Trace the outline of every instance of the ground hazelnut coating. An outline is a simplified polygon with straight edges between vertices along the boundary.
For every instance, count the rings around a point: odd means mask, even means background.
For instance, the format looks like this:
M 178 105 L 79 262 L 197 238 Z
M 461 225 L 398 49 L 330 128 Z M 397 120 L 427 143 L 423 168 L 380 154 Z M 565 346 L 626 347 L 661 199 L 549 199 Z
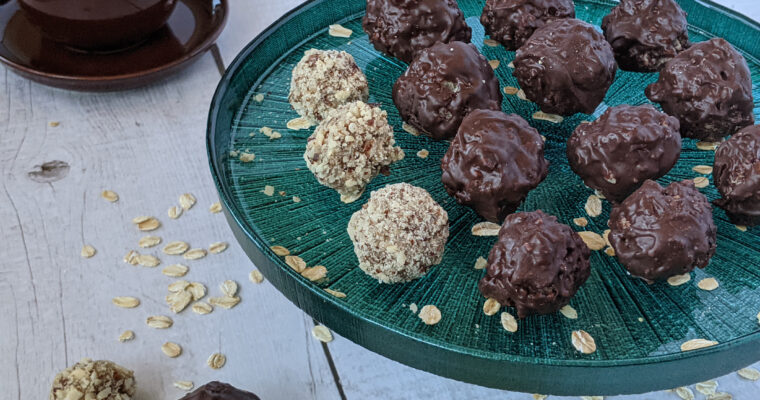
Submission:
M 261 400 L 255 394 L 238 389 L 228 384 L 216 381 L 212 381 L 183 396 L 180 400 Z
M 565 18 L 549 22 L 535 32 L 516 53 L 513 73 L 528 99 L 538 104 L 542 111 L 553 114 L 570 115 L 580 112 L 591 114 L 602 101 L 615 76 L 617 67 L 611 47 L 601 34 L 590 24 L 573 18 Z
M 403 159 L 404 151 L 395 145 L 393 128 L 388 124 L 386 112 L 378 107 L 358 101 L 340 106 L 327 119 L 323 120 L 308 139 L 304 156 L 308 168 L 322 185 L 335 189 L 341 196 L 341 201 L 348 203 L 357 200 L 362 194 L 367 184 L 381 171 L 386 171 L 393 162 Z
M 456 41 L 448 43 L 438 43 L 420 52 L 405 72 L 394 84 L 392 98 L 403 120 L 427 135 L 438 140 L 448 139 L 454 136 L 463 118 L 471 111 L 477 109 L 500 110 L 502 97 L 499 82 L 485 57 L 471 44 Z
M 516 307 L 519 319 L 532 314 L 547 314 L 555 312 L 567 304 L 590 275 L 590 251 L 579 235 L 566 225 L 559 223 L 555 217 L 539 211 L 523 212 L 512 214 L 506 217 L 500 229 L 497 241 L 488 257 L 487 275 L 479 282 L 479 290 L 487 298 L 493 298 L 503 305 Z
M 752 125 L 742 129 L 720 145 L 716 151 L 713 174 L 714 183 L 722 197 L 713 203 L 724 209 L 732 223 L 744 225 L 760 225 L 760 125 Z
M 622 105 L 609 108 L 595 121 L 578 125 L 568 141 L 567 148 L 567 156 L 572 170 L 581 177 L 586 185 L 601 192 L 606 198 L 614 202 L 620 202 L 639 187 L 646 179 L 657 179 L 665 175 L 675 164 L 680 156 L 681 144 L 678 119 L 658 111 L 650 105 L 631 106 Z
M 343 51 L 310 49 L 306 51 L 303 57 L 293 69 L 288 100 L 298 114 L 315 124 L 327 117 L 329 113 L 343 104 L 354 101 L 367 101 L 369 93 L 367 79 L 355 62 L 353 56 Z
M 448 193 L 460 203 L 471 207 L 484 218 L 492 222 L 500 223 L 506 215 L 515 211 L 525 198 L 530 190 L 534 189 L 548 175 L 548 163 L 544 157 L 544 143 L 538 131 L 531 127 L 521 116 L 490 110 L 475 110 L 464 118 L 458 132 L 441 162 L 443 172 L 442 181 Z
M 513 51 L 522 46 L 533 33 L 537 29 L 543 26 L 549 21 L 562 18 L 575 18 L 575 12 L 573 0 L 487 0 L 481 16 L 480 20 L 490 38 L 499 42 L 508 50 Z
M 710 141 L 716 141 L 754 123 L 753 109 L 752 82 L 746 61 L 742 55 L 736 51 L 730 43 L 720 38 L 715 38 L 705 42 L 696 43 L 666 63 L 661 69 L 658 81 L 646 87 L 646 96 L 651 100 L 660 104 L 665 112 L 679 119 L 681 136 Z
M 406 62 L 410 63 L 416 54 L 421 50 L 429 47 L 438 42 L 447 43 L 453 41 L 469 42 L 471 38 L 471 30 L 465 22 L 464 16 L 455 0 L 368 0 L 365 15 L 363 19 L 363 29 L 368 34 L 369 40 L 377 50 Z
M 422 276 L 433 266 L 441 262 L 446 243 L 449 235 L 448 214 L 424 189 L 404 183 L 399 183 L 386 186 L 372 193 L 368 202 L 352 215 L 347 230 L 359 262 L 359 267 L 370 276 L 385 283 L 396 283 L 409 281 Z
M 717 231 L 713 221 L 711 207 L 706 197 L 695 188 L 692 180 L 672 183 L 664 188 L 654 181 L 647 180 L 642 186 L 622 202 L 613 207 L 608 224 L 610 229 L 609 240 L 620 263 L 634 276 L 640 277 L 650 282 L 690 272 L 696 267 L 705 268 L 716 249 L 716 237 Z
M 686 14 L 674 0 L 622 0 L 602 21 L 602 28 L 605 37 L 612 47 L 618 64 L 622 70 L 641 72 L 655 72 L 666 62 L 674 57 L 680 52 L 689 47 Z
M 137 390 L 133 372 L 110 361 L 104 360 L 95 361 L 85 358 L 71 367 L 65 369 L 56 376 L 53 383 L 49 398 L 51 400 L 131 400 Z

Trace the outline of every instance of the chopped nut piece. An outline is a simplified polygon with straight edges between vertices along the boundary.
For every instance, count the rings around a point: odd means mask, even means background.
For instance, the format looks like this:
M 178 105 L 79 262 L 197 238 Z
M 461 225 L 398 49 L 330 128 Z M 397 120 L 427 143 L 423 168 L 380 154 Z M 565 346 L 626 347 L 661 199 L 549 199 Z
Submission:
M 333 339 L 332 334 L 328 328 L 323 325 L 318 325 L 312 328 L 312 333 L 313 337 L 324 343 L 330 343 Z
M 260 271 L 256 270 L 252 270 L 249 275 L 249 279 L 254 283 L 259 284 L 263 282 L 264 278 Z
M 499 43 L 496 41 L 492 39 L 484 39 L 483 44 L 490 47 L 495 47 L 499 46 Z
M 220 202 L 216 201 L 218 202 L 213 203 L 209 208 L 209 211 L 212 213 L 218 213 L 222 211 L 222 207 Z
M 165 329 L 170 328 L 173 324 L 173 320 L 166 316 L 149 316 L 146 322 L 148 326 L 157 329 Z
M 236 282 L 231 280 L 225 280 L 220 286 L 221 290 L 226 296 L 233 297 L 237 294 L 238 288 L 238 286 Z
M 172 219 L 176 219 L 180 217 L 183 212 L 182 208 L 178 206 L 173 206 L 169 208 L 167 212 L 168 216 Z
M 577 311 L 571 306 L 569 305 L 565 305 L 559 310 L 562 315 L 569 319 L 577 319 L 578 317 Z
M 424 159 L 428 157 L 429 153 L 429 151 L 425 149 L 422 149 L 418 151 L 417 154 L 418 157 Z
M 254 161 L 256 157 L 254 153 L 241 152 L 239 155 L 239 160 L 244 163 L 246 163 Z
M 329 29 L 328 32 L 330 36 L 346 38 L 350 37 L 352 34 L 352 30 L 346 28 L 341 25 L 337 24 L 331 24 L 333 25 L 329 25 Z
M 326 292 L 337 298 L 346 298 L 346 294 L 340 291 L 334 290 L 327 288 L 323 290 L 327 291 Z M 758 319 L 760 320 L 760 315 L 759 313 Z
M 471 229 L 472 235 L 477 236 L 498 236 L 498 234 L 500 227 L 498 224 L 490 222 L 481 222 L 474 225 Z
M 211 313 L 213 311 L 213 307 L 209 304 L 205 302 L 196 302 L 192 307 L 192 311 L 196 313 L 197 314 L 203 315 Z
M 411 303 L 409 306 L 410 311 L 416 314 L 418 310 L 418 306 L 414 303 Z
M 60 372 L 55 378 L 48 399 L 53 400 L 111 400 L 118 399 L 123 400 L 132 399 L 135 394 L 136 386 L 133 371 L 127 369 L 110 361 L 102 360 L 95 361 L 86 358 Z M 26 398 L 33 398 L 33 396 L 22 396 Z M 6 388 L 4 395 L 8 392 Z
M 301 200 L 300 197 L 296 196 L 293 196 L 292 199 L 294 203 L 298 203 L 302 201 Z
M 151 231 L 155 230 L 159 228 L 161 224 L 157 219 L 153 217 L 149 217 L 141 216 L 133 219 L 133 223 L 137 225 L 138 229 L 142 231 Z
M 488 62 L 492 69 L 497 69 L 500 65 L 500 61 L 498 60 L 489 60 Z
M 182 277 L 187 274 L 189 269 L 187 266 L 180 264 L 173 264 L 164 268 L 162 271 L 163 274 L 170 277 Z
M 195 260 L 199 259 L 204 258 L 207 254 L 206 250 L 201 248 L 195 248 L 197 249 L 192 249 L 183 254 L 183 258 L 187 259 L 188 260 Z
M 181 255 L 185 253 L 189 248 L 189 244 L 185 242 L 179 241 L 171 241 L 163 248 L 163 252 L 168 255 Z
M 193 389 L 195 384 L 191 381 L 177 381 L 173 383 L 174 386 L 179 389 L 185 391 L 189 391 Z
M 295 130 L 299 130 L 311 128 L 312 124 L 308 119 L 302 117 L 298 117 L 287 122 L 286 126 L 288 129 Z
M 414 136 L 419 136 L 420 134 L 419 130 L 418 130 L 413 126 L 403 121 L 402 125 L 402 129 L 406 132 Z
M 161 350 L 162 350 L 164 354 L 171 358 L 175 358 L 182 354 L 182 349 L 178 344 L 171 342 L 166 342 L 161 346 Z
M 228 246 L 229 245 L 225 242 L 214 242 L 216 243 L 212 243 L 209 247 L 209 252 L 213 254 L 218 254 L 226 250 Z
M 274 193 L 275 188 L 274 187 L 269 185 L 265 185 L 265 187 L 262 191 L 265 195 L 270 196 L 272 196 Z
M 147 267 L 155 267 L 159 265 L 160 263 L 160 259 L 152 255 L 142 254 L 137 256 L 137 263 L 142 266 Z
M 598 196 L 594 195 L 590 195 L 587 200 L 584 207 L 587 214 L 591 217 L 598 217 L 602 212 L 602 205 L 601 200 Z
M 318 281 L 325 278 L 327 274 L 327 269 L 323 266 L 320 265 L 304 269 L 301 273 L 301 275 L 313 282 Z
M 595 342 L 592 336 L 586 332 L 582 330 L 572 331 L 571 337 L 571 341 L 574 347 L 580 352 L 584 354 L 589 354 L 595 352 L 596 348 Z
M 289 255 L 285 257 L 285 259 L 286 264 L 287 264 L 297 272 L 300 273 L 304 271 L 306 267 L 306 264 L 304 260 L 297 256 Z
M 82 257 L 86 258 L 90 258 L 94 256 L 96 252 L 95 248 L 89 245 L 84 245 L 82 248 L 80 253 Z
M 700 349 L 713 346 L 718 344 L 718 342 L 704 339 L 693 339 L 683 343 L 680 347 L 682 352 Z
M 138 242 L 138 246 L 142 248 L 150 248 L 155 246 L 161 243 L 161 238 L 157 236 L 143 236 Z
M 263 127 L 259 129 L 260 132 L 266 136 L 271 140 L 277 139 L 281 138 L 281 134 L 279 132 L 275 131 L 268 127 Z
M 483 311 L 486 315 L 491 316 L 495 315 L 500 309 L 501 305 L 496 299 L 492 298 L 488 298 L 485 302 L 483 306 Z
M 693 171 L 700 174 L 704 174 L 707 175 L 712 174 L 713 170 L 713 166 L 703 165 L 697 165 L 692 168 Z
M 434 325 L 438 323 L 441 319 L 441 312 L 436 306 L 432 305 L 424 305 L 418 315 L 421 320 L 427 325 Z
M 134 297 L 124 296 L 116 297 L 112 298 L 112 303 L 117 306 L 123 308 L 134 308 L 140 305 L 140 300 Z
M 574 224 L 580 227 L 586 227 L 588 224 L 588 220 L 584 217 L 580 217 L 578 218 L 574 218 L 573 221 Z
M 697 285 L 700 289 L 707 291 L 711 291 L 717 288 L 718 288 L 719 284 L 717 280 L 715 278 L 709 277 L 711 278 L 705 278 L 699 281 Z
M 234 307 L 241 301 L 240 297 L 222 296 L 224 297 L 213 297 L 209 299 L 210 304 L 227 309 L 230 309 Z
M 258 94 L 254 96 L 254 100 L 259 103 L 263 102 L 264 98 L 265 98 L 264 94 L 258 93 L 260 94 Z
M 278 256 L 286 256 L 290 254 L 290 251 L 286 248 L 282 246 L 271 246 L 270 249 Z
M 118 339 L 120 342 L 124 342 L 129 341 L 134 339 L 135 335 L 133 331 L 129 330 L 125 330 L 119 337 Z
M 690 273 L 684 273 L 686 274 L 676 275 L 672 276 L 667 279 L 667 283 L 672 286 L 679 286 L 686 283 L 690 281 L 691 279 Z
M 559 115 L 546 113 L 542 111 L 536 111 L 532 116 L 533 119 L 537 120 L 541 120 L 557 124 L 562 123 L 564 119 L 565 118 Z
M 709 184 L 709 179 L 705 177 L 701 176 L 693 179 L 694 185 L 695 187 L 699 188 L 703 188 L 708 186 Z
M 477 271 L 478 270 L 486 268 L 487 264 L 487 260 L 483 257 L 478 257 L 478 258 L 475 263 L 474 267 Z
M 120 199 L 119 198 L 118 194 L 113 191 L 109 190 L 105 190 L 101 193 L 101 197 L 108 201 L 112 203 L 117 201 Z
M 738 231 L 746 232 L 747 230 L 747 226 L 743 225 L 735 225 L 736 229 L 740 230 Z
M 744 368 L 737 371 L 737 374 L 742 378 L 753 381 L 757 381 L 760 377 L 760 373 L 757 369 L 751 368 L 747 367 L 749 368 Z
M 207 362 L 208 366 L 212 368 L 213 369 L 219 369 L 223 367 L 226 362 L 226 358 L 223 354 L 219 353 L 214 353 L 208 358 Z
M 188 193 L 183 193 L 179 198 L 179 202 L 183 210 L 187 211 L 188 210 L 192 208 L 196 203 L 196 199 L 192 194 Z
M 503 311 L 500 316 L 501 324 L 504 329 L 512 333 L 517 332 L 518 328 L 517 322 L 513 315 L 508 312 Z
M 519 89 L 515 87 L 511 86 L 505 86 L 503 89 L 504 93 L 508 95 L 514 95 L 518 93 Z
M 519 99 L 524 101 L 528 101 L 527 96 L 526 98 L 525 92 L 521 89 L 519 89 L 516 95 Z

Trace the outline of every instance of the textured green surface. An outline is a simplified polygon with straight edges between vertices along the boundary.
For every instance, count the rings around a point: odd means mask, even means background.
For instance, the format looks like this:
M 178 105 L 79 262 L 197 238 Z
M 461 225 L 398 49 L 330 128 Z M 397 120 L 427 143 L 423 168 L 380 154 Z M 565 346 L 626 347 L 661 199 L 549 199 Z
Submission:
M 632 279 L 615 259 L 600 252 L 592 252 L 592 275 L 571 302 L 580 318 L 571 321 L 560 314 L 530 317 L 520 322 L 518 333 L 508 333 L 501 327 L 498 316 L 486 317 L 476 283 L 486 272 L 472 269 L 477 256 L 486 257 L 495 238 L 474 238 L 469 230 L 480 218 L 447 195 L 440 181 L 440 160 L 448 144 L 406 134 L 391 99 L 391 85 L 406 67 L 402 62 L 384 57 L 374 50 L 360 28 L 364 1 L 314 1 L 285 17 L 247 47 L 231 67 L 216 94 L 209 122 L 209 151 L 213 172 L 232 226 L 242 245 L 266 276 L 295 303 L 338 332 L 381 354 L 435 373 L 490 386 L 545 393 L 574 394 L 637 392 L 672 387 L 721 374 L 760 359 L 758 313 L 760 309 L 760 227 L 741 232 L 729 223 L 721 210 L 713 209 L 718 231 L 718 250 L 708 268 L 693 272 L 690 283 L 678 287 Z M 291 70 L 307 48 L 340 49 L 352 54 L 369 79 L 371 101 L 385 108 L 407 158 L 393 165 L 391 175 L 374 179 L 361 199 L 351 204 L 342 204 L 337 193 L 318 184 L 305 166 L 302 156 L 310 130 L 290 131 L 285 122 L 297 116 L 287 102 Z M 425 188 L 449 213 L 451 234 L 442 263 L 423 278 L 405 285 L 383 285 L 365 275 L 359 268 L 345 229 L 349 218 L 368 199 L 370 191 L 401 180 Z M 531 119 L 538 106 L 506 95 L 502 110 L 520 114 L 547 137 L 546 156 L 551 163 L 549 177 L 530 195 L 521 210 L 543 209 L 571 226 L 574 217 L 586 216 L 590 223 L 585 229 L 601 233 L 606 227 L 610 205 L 605 201 L 603 214 L 596 218 L 587 217 L 582 207 L 591 192 L 570 170 L 565 155 L 565 140 L 581 120 L 594 120 L 607 106 L 648 103 L 643 90 L 657 75 L 620 72 L 595 115 L 577 114 L 559 125 Z M 720 9 L 708 9 L 692 1 L 681 2 L 689 14 L 692 41 L 702 41 L 716 33 L 731 41 L 747 58 L 752 73 L 755 99 L 760 99 L 759 28 Z M 502 86 L 518 86 L 508 65 L 515 53 L 483 45 L 484 31 L 478 20 L 484 1 L 459 0 L 473 33 L 472 41 L 488 58 L 502 61 L 496 72 Z M 312 265 L 325 264 L 329 272 L 326 280 L 314 285 L 296 274 L 267 248 L 272 245 L 283 245 Z M 696 149 L 694 140 L 685 139 L 680 161 L 661 183 L 697 177 L 692 166 L 712 163 L 713 153 Z M 598 26 L 614 3 L 606 1 L 575 1 L 577 17 Z M 571 347 L 570 332 L 579 328 L 589 332 L 596 340 L 597 352 L 584 356 Z M 426 327 L 407 305 L 435 304 L 444 314 L 440 324 Z M 694 338 L 714 339 L 722 344 L 711 349 L 681 354 L 679 344 Z M 337 21 L 355 32 L 349 39 L 328 36 L 326 26 Z M 716 278 L 721 286 L 711 293 L 697 289 L 696 283 L 708 275 Z M 228 156 L 231 150 L 254 152 L 257 160 L 246 164 Z M 257 130 L 264 125 L 282 133 L 283 138 L 271 141 Z M 319 288 L 331 288 L 348 294 L 345 299 L 332 298 Z M 701 190 L 711 201 L 718 196 L 713 185 Z M 414 156 L 423 147 L 431 152 L 426 160 Z M 274 197 L 261 192 L 267 184 L 275 187 Z M 255 101 L 256 94 L 264 94 L 263 102 Z

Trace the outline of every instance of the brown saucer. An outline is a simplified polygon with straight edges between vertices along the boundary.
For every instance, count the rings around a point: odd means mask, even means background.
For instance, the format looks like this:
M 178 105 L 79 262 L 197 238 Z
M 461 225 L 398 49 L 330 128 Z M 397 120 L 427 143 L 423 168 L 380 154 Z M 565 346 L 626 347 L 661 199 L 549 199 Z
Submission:
M 29 22 L 25 14 L 20 9 L 16 0 L 11 0 L 4 4 L 0 0 L 0 61 L 17 74 L 42 84 L 71 90 L 90 91 L 108 91 L 128 89 L 148 84 L 171 74 L 188 65 L 211 47 L 221 32 L 226 22 L 228 11 L 227 0 L 179 0 L 175 10 L 164 27 L 140 44 L 130 49 L 107 54 L 82 52 L 54 42 L 44 37 L 38 28 Z

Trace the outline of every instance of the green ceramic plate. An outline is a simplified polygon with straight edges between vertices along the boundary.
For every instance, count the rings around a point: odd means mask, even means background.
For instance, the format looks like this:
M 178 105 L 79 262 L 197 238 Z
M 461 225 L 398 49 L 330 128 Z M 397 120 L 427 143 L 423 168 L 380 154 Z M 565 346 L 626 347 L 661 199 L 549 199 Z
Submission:
M 247 46 L 228 69 L 214 97 L 208 124 L 208 150 L 212 172 L 231 227 L 240 243 L 263 274 L 296 305 L 338 333 L 375 352 L 414 367 L 448 377 L 487 386 L 529 392 L 574 395 L 631 393 L 670 388 L 715 377 L 760 360 L 760 290 L 760 227 L 743 232 L 729 223 L 721 210 L 713 209 L 719 232 L 717 252 L 708 268 L 693 272 L 690 282 L 678 287 L 632 279 L 616 260 L 599 251 L 592 254 L 592 275 L 571 302 L 579 317 L 573 321 L 560 314 L 530 317 L 520 322 L 517 333 L 507 333 L 498 318 L 484 315 L 477 283 L 485 271 L 472 268 L 477 257 L 486 256 L 495 239 L 472 237 L 470 227 L 481 220 L 469 209 L 458 205 L 446 193 L 440 181 L 439 161 L 448 144 L 406 134 L 391 100 L 391 85 L 406 68 L 402 62 L 382 56 L 371 47 L 360 26 L 365 4 L 363 0 L 317 0 L 290 12 Z M 352 54 L 369 79 L 371 101 L 382 105 L 395 129 L 397 141 L 408 156 L 393 166 L 391 175 L 374 179 L 360 201 L 343 205 L 335 192 L 318 184 L 301 159 L 310 130 L 288 131 L 285 122 L 297 116 L 287 102 L 291 70 L 306 49 L 341 49 Z M 423 278 L 407 284 L 383 285 L 365 275 L 359 268 L 345 228 L 350 217 L 368 199 L 370 191 L 401 180 L 427 189 L 449 213 L 451 233 L 443 261 Z M 515 96 L 505 96 L 502 110 L 520 114 L 547 137 L 546 157 L 552 162 L 548 178 L 527 198 L 522 210 L 542 209 L 570 225 L 573 218 L 585 216 L 584 202 L 591 193 L 569 169 L 565 155 L 565 140 L 582 120 L 592 120 L 608 106 L 647 103 L 643 88 L 656 79 L 656 75 L 620 72 L 595 115 L 575 115 L 559 125 L 531 119 L 538 107 Z M 693 42 L 720 35 L 734 44 L 747 58 L 755 84 L 754 97 L 760 100 L 760 25 L 706 1 L 682 0 L 681 5 L 688 12 Z M 478 20 L 484 0 L 459 0 L 474 34 L 472 41 L 488 58 L 502 61 L 496 72 L 503 86 L 518 86 L 508 65 L 515 55 L 501 47 L 483 46 L 484 32 Z M 681 160 L 661 183 L 700 176 L 691 167 L 712 164 L 714 152 L 697 150 L 693 140 L 685 140 Z M 326 281 L 313 283 L 298 275 L 268 248 L 283 245 L 311 265 L 324 264 L 329 271 Z M 597 26 L 615 3 L 607 0 L 575 0 L 578 17 Z M 571 344 L 571 332 L 582 328 L 595 338 L 598 351 L 587 356 L 577 352 Z M 435 304 L 444 316 L 438 325 L 425 326 L 408 305 Z M 680 344 L 695 337 L 718 341 L 715 347 L 683 353 Z M 590 219 L 586 229 L 601 233 L 606 227 L 610 205 L 605 203 L 603 215 Z M 355 33 L 348 39 L 328 36 L 327 26 L 340 22 Z M 696 282 L 706 277 L 716 277 L 721 287 L 711 292 L 698 289 Z M 244 163 L 229 154 L 232 150 L 256 153 L 255 161 Z M 257 131 L 264 125 L 282 133 L 282 139 L 271 140 Z M 718 196 L 713 185 L 701 190 L 711 201 Z M 328 288 L 346 293 L 346 298 L 336 298 L 324 291 Z M 414 156 L 423 147 L 431 152 L 427 160 Z M 262 192 L 267 184 L 276 188 L 272 197 Z

